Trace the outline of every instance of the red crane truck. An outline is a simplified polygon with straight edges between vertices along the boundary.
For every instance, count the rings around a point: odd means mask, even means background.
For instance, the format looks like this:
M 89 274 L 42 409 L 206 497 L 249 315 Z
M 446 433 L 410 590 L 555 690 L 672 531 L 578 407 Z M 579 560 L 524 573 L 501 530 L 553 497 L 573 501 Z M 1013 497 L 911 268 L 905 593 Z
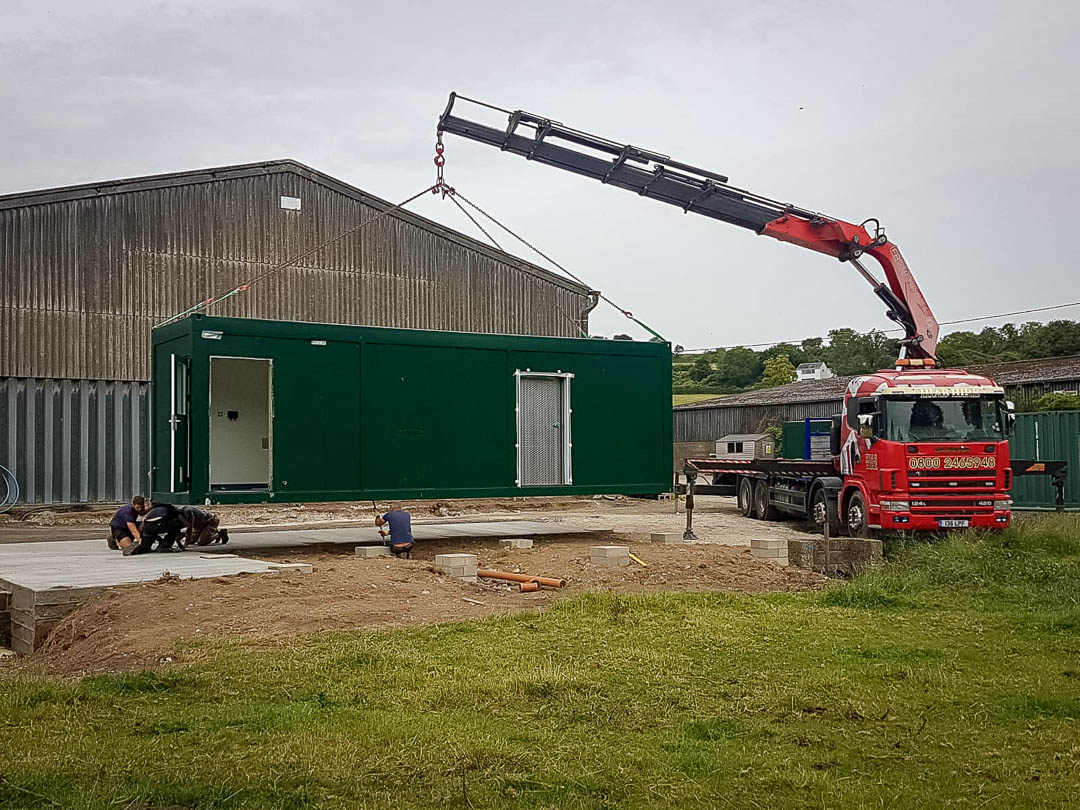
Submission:
M 833 535 L 843 530 L 858 537 L 880 530 L 934 531 L 966 527 L 1005 528 L 1011 521 L 1010 491 L 1013 474 L 1007 438 L 1012 417 L 1003 389 L 984 377 L 941 367 L 936 358 L 939 327 L 903 256 L 874 218 L 857 225 L 793 205 L 782 203 L 730 185 L 726 176 L 674 161 L 668 156 L 590 135 L 536 114 L 502 109 L 453 94 L 438 124 L 438 132 L 457 135 L 671 205 L 823 253 L 855 267 L 887 307 L 887 315 L 905 330 L 896 368 L 855 377 L 844 392 L 844 413 L 833 418 L 832 461 L 760 460 L 741 462 L 712 459 L 687 461 L 687 535 L 692 537 L 693 494 L 698 474 L 712 474 L 712 485 L 697 490 L 736 494 L 742 514 L 767 521 L 785 515 L 807 518 Z M 498 127 L 466 119 L 453 111 L 459 100 L 507 115 L 506 125 Z M 886 281 L 881 283 L 860 260 L 869 254 L 883 269 Z M 1032 462 L 1017 462 L 1018 472 L 1026 470 Z

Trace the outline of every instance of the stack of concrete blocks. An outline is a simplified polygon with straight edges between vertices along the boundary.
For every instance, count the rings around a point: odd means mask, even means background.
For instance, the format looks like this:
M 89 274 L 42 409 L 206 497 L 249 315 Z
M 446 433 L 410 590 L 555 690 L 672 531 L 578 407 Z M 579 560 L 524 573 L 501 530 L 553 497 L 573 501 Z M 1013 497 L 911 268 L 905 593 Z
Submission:
M 680 544 L 689 543 L 690 541 L 684 539 L 683 534 L 678 532 L 672 533 L 653 533 L 649 536 L 652 543 L 674 544 Z
M 788 566 L 788 541 L 782 539 L 764 538 L 753 538 L 751 542 L 751 553 L 753 557 L 784 566 Z
M 478 566 L 476 554 L 456 553 L 454 554 L 443 554 L 435 556 L 435 567 L 436 571 L 465 582 L 476 583 Z
M 630 566 L 629 546 L 602 545 L 590 547 L 590 560 L 595 568 L 613 568 Z
M 92 595 L 101 591 L 101 587 L 81 588 L 61 587 L 38 591 L 8 583 L 0 583 L 0 637 L 8 635 L 11 650 L 21 655 L 29 655 L 41 646 L 49 634 L 59 622 Z M 2 606 L 7 603 L 6 613 Z
M 10 646 L 11 638 L 11 621 L 10 608 L 11 594 L 10 590 L 0 590 L 0 647 L 5 648 Z
M 389 547 L 382 545 L 360 545 L 355 548 L 355 555 L 359 557 L 369 558 L 382 557 L 387 557 L 391 555 Z
M 500 546 L 505 549 L 528 549 L 533 547 L 533 540 L 530 538 L 506 538 L 504 539 L 500 539 Z
M 788 540 L 788 557 L 791 565 L 827 574 L 842 573 L 852 574 L 883 562 L 882 540 L 864 538 L 835 537 L 830 539 L 830 553 L 826 559 L 824 537 L 813 540 Z

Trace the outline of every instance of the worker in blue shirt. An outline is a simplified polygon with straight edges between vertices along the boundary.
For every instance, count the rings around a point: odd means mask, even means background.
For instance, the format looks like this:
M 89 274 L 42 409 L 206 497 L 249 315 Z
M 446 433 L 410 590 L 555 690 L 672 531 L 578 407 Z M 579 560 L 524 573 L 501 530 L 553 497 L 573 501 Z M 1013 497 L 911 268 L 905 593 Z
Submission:
M 120 507 L 112 519 L 110 525 L 110 536 L 107 540 L 108 548 L 115 550 L 123 549 L 127 553 L 142 541 L 139 525 L 139 518 L 147 513 L 147 507 L 143 496 L 134 496 L 131 502 Z
M 414 539 L 411 532 L 411 517 L 409 512 L 398 508 L 393 508 L 388 512 L 375 518 L 375 523 L 394 557 L 399 557 L 403 555 L 407 558 L 411 558 L 410 553 L 414 544 Z

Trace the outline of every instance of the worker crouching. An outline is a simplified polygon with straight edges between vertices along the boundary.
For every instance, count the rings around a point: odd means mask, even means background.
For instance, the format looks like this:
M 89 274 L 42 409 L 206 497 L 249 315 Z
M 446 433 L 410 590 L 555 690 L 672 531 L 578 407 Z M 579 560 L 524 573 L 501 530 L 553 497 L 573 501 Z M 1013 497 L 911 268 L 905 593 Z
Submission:
M 414 545 L 414 539 L 411 532 L 411 516 L 409 512 L 394 507 L 388 512 L 375 518 L 375 523 L 388 548 L 395 557 L 405 556 L 407 559 L 411 559 L 411 551 Z
M 181 551 L 188 545 L 206 546 L 215 543 L 227 543 L 229 539 L 227 530 L 220 527 L 220 519 L 213 513 L 195 506 L 176 506 L 169 504 L 155 504 L 148 512 L 143 522 L 140 543 L 130 550 L 125 549 L 124 555 L 148 553 L 157 543 L 157 551 Z

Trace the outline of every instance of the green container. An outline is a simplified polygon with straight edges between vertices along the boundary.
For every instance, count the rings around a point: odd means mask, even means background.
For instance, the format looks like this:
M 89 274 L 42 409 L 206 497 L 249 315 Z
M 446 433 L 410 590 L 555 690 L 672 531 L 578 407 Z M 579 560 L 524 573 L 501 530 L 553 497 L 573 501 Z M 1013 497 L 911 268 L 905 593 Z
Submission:
M 659 343 L 509 336 L 223 318 L 197 315 L 153 330 L 152 499 L 184 503 L 278 502 L 432 498 L 461 498 L 596 493 L 655 494 L 669 490 L 672 439 L 670 346 Z
M 825 437 L 818 442 L 824 441 L 827 446 L 831 424 L 830 420 L 824 420 L 810 419 L 810 430 L 812 434 L 808 441 L 806 420 L 785 422 L 782 427 L 782 443 L 780 457 L 786 459 L 810 459 L 812 454 L 809 442 L 813 443 L 815 435 Z
M 1033 459 L 1046 461 L 1063 460 L 1069 462 L 1064 494 L 1066 509 L 1080 509 L 1080 411 L 1052 411 L 1017 414 L 1014 434 L 1010 440 L 1010 453 L 1013 458 Z M 1055 490 L 1049 476 L 1022 476 L 1015 479 L 1011 495 L 1016 509 L 1055 509 Z

